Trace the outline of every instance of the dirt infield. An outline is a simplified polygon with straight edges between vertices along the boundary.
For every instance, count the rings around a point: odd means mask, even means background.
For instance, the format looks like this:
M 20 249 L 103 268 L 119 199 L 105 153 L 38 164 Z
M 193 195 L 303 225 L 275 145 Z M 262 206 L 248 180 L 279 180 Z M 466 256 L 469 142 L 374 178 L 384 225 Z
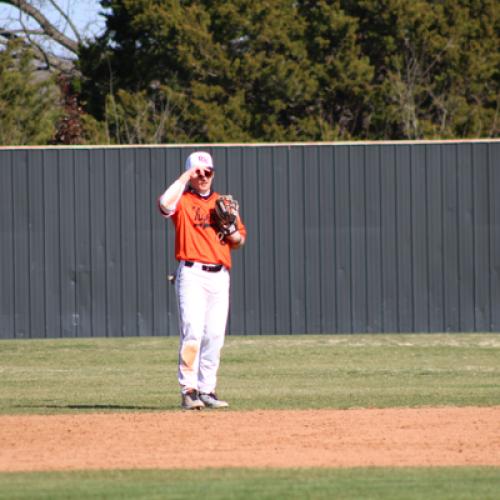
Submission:
M 365 466 L 421 466 L 500 465 L 500 407 L 480 408 L 453 408 L 275 411 L 223 411 L 93 414 L 45 416 L 0 416 L 0 471 L 111 469 L 234 467 L 342 467 Z

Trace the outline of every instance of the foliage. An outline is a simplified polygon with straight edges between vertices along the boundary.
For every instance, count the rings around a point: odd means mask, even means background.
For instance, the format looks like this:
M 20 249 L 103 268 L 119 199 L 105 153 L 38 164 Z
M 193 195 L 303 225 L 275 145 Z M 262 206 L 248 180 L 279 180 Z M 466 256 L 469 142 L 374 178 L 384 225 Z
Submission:
M 101 4 L 113 12 L 108 17 L 106 34 L 95 44 L 81 50 L 82 72 L 89 76 L 86 89 L 90 107 L 97 113 L 105 109 L 108 116 L 107 96 L 138 103 L 142 100 L 143 116 L 152 113 L 153 106 L 169 125 L 164 134 L 150 133 L 147 137 L 154 142 L 181 140 L 221 142 L 262 140 L 273 141 L 349 137 L 356 128 L 347 122 L 358 114 L 367 93 L 371 70 L 356 48 L 355 21 L 346 17 L 334 18 L 338 9 L 324 2 L 313 8 L 302 2 L 251 2 L 244 0 L 229 3 L 218 1 L 207 2 L 151 1 L 142 2 L 106 0 Z M 128 127 L 121 127 L 122 132 L 117 134 L 116 116 L 112 135 L 117 142 L 129 142 Z M 160 89 L 167 106 L 159 107 L 155 89 Z M 332 64 L 326 68 L 323 57 L 332 57 Z M 328 15 L 332 22 L 323 27 L 322 20 Z M 139 113 L 131 110 L 132 120 Z M 126 111 L 126 104 L 118 110 Z M 122 114 L 120 122 L 127 122 Z
M 34 78 L 33 60 L 30 51 L 22 48 L 18 43 L 10 42 L 4 50 L 0 51 L 0 145 L 6 145 L 47 144 L 52 138 L 56 129 L 56 124 L 61 111 L 58 88 L 51 78 Z
M 61 145 L 105 144 L 110 142 L 104 126 L 94 118 L 83 110 L 80 100 L 79 83 L 79 79 L 70 77 L 64 74 L 60 74 L 58 78 L 58 83 L 61 93 L 62 112 L 57 123 L 56 130 L 53 138 L 50 144 Z
M 59 31 L 43 14 L 48 4 L 35 2 L 4 2 L 19 10 L 40 28 L 34 31 L 27 25 L 16 31 L 4 26 L 0 33 L 0 44 L 15 40 L 24 47 L 29 46 L 38 66 L 63 75 L 82 87 L 75 93 L 63 92 L 64 114 L 55 137 L 51 137 L 51 126 L 45 127 L 39 136 L 31 130 L 42 122 L 22 122 L 26 130 L 16 136 L 11 121 L 20 102 L 20 90 L 12 100 L 12 117 L 3 119 L 2 129 L 15 137 L 3 139 L 20 143 L 96 143 L 248 142 L 385 139 L 500 137 L 500 13 L 497 0 L 297 0 L 231 0 L 100 0 L 107 27 L 101 36 L 84 40 L 78 33 L 67 11 L 57 9 L 68 30 Z M 49 83 L 41 84 L 35 74 L 24 73 L 22 85 L 47 95 Z M 77 60 L 65 58 L 43 48 L 39 36 L 70 52 Z M 2 64 L 12 64 L 18 74 L 23 63 L 12 61 L 12 49 L 2 50 Z M 22 106 L 31 111 L 30 99 Z
M 347 12 L 359 20 L 360 44 L 375 70 L 369 135 L 374 138 L 434 138 L 498 136 L 500 131 L 497 114 L 499 110 L 500 56 L 499 47 L 500 21 L 498 6 L 496 0 L 444 0 L 437 2 L 422 0 L 411 2 L 400 0 L 364 0 L 342 2 Z
M 182 101 L 182 98 L 177 100 L 169 88 L 162 87 L 148 91 L 129 92 L 121 88 L 114 94 L 107 94 L 105 104 L 105 121 L 107 133 L 111 140 L 117 143 L 138 144 L 172 142 L 176 140 L 188 141 L 189 137 L 178 123 L 179 113 L 174 112 Z
M 81 49 L 80 60 L 88 108 L 97 118 L 105 120 L 113 142 L 207 142 L 430 138 L 499 136 L 499 16 L 495 0 L 453 0 L 408 2 L 403 0 L 321 1 L 211 0 L 101 0 L 102 6 L 107 9 L 107 30 L 101 38 Z

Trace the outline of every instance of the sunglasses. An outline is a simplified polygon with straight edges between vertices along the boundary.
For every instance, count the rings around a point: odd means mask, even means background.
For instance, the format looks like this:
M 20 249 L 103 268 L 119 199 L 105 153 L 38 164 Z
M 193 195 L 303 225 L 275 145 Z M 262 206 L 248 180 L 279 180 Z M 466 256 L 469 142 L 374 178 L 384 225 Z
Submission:
M 208 179 L 212 177 L 214 173 L 213 169 L 206 170 L 202 170 L 199 169 L 195 171 L 199 179 L 204 177 Z

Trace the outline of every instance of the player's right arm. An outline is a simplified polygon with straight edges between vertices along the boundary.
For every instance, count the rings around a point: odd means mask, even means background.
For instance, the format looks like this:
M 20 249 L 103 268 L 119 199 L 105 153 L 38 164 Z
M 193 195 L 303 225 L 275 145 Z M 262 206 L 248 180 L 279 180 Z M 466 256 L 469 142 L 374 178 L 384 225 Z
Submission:
M 174 181 L 158 199 L 158 204 L 160 211 L 164 217 L 171 217 L 175 212 L 179 201 L 186 188 L 187 184 L 191 178 L 196 176 L 196 169 L 194 167 L 186 171 L 175 181 Z

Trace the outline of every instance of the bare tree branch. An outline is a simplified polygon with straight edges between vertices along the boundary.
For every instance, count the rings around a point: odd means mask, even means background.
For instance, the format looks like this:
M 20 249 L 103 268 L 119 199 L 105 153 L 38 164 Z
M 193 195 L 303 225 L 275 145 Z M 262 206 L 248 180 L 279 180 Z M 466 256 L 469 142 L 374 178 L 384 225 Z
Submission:
M 72 60 L 61 57 L 57 57 L 50 54 L 46 51 L 38 44 L 32 40 L 27 41 L 24 37 L 20 37 L 15 32 L 4 30 L 0 30 L 0 44 L 6 46 L 9 40 L 16 40 L 21 42 L 25 48 L 32 50 L 33 56 L 43 67 L 38 69 L 49 70 L 53 68 L 63 73 L 70 73 L 74 71 L 74 63 Z
M 78 55 L 78 50 L 82 39 L 69 14 L 64 12 L 55 0 L 47 0 L 45 5 L 53 8 L 75 35 L 76 40 L 66 36 L 56 23 L 49 20 L 42 12 L 43 7 L 32 0 L 0 0 L 0 4 L 9 5 L 17 10 L 17 16 L 3 19 L 3 24 L 0 28 L 0 40 L 14 40 L 21 41 L 25 48 L 31 48 L 39 70 L 58 71 L 66 74 L 76 72 L 74 58 Z M 67 56 L 63 55 L 66 51 Z
M 49 0 L 49 2 L 59 13 L 67 23 L 69 27 L 70 27 L 78 42 L 78 44 L 82 44 L 82 40 L 79 32 L 75 25 L 67 13 L 63 11 L 59 5 L 53 0 Z
M 3 28 L 0 28 L 0 36 L 8 36 L 8 34 L 19 35 L 25 34 L 30 35 L 43 36 L 47 36 L 42 30 L 24 29 L 11 30 L 7 30 Z
M 5 3 L 15 7 L 38 23 L 46 35 L 66 49 L 76 55 L 78 53 L 79 41 L 76 41 L 68 37 L 54 26 L 40 10 L 35 7 L 29 2 L 25 0 L 2 0 L 1 3 Z M 69 19 L 67 15 L 63 13 L 64 18 L 69 22 Z M 70 25 L 74 30 L 75 28 L 72 22 Z M 57 11 L 61 12 L 60 7 Z M 51 4 L 55 4 L 51 0 Z

